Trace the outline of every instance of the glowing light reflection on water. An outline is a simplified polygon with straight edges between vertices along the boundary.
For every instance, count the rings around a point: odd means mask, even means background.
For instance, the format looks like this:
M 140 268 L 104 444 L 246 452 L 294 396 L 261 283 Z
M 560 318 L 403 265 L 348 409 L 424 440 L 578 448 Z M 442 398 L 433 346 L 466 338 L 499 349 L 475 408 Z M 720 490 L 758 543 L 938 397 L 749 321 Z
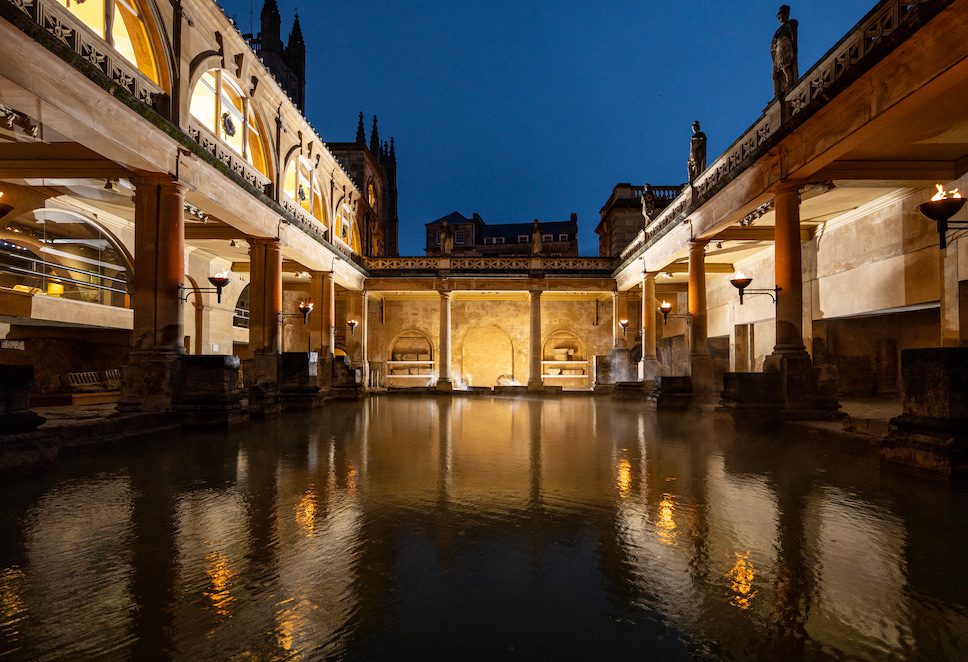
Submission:
M 10 479 L 0 486 L 0 653 L 16 658 L 164 655 L 177 658 L 394 657 L 592 657 L 608 653 L 649 653 L 661 658 L 842 656 L 867 659 L 960 657 L 968 651 L 968 577 L 963 516 L 968 500 L 964 489 L 881 473 L 875 454 L 811 441 L 735 435 L 702 418 L 658 418 L 638 405 L 597 398 L 452 400 L 391 396 L 334 405 L 322 413 L 288 415 L 221 435 L 204 435 L 78 459 L 48 475 Z

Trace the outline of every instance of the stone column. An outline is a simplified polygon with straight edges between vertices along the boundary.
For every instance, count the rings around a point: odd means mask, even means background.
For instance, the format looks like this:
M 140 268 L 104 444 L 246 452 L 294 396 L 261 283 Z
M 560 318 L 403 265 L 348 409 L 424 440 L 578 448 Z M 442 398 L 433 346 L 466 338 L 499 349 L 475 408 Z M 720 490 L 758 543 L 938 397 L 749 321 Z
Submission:
M 282 310 L 282 257 L 280 241 L 272 238 L 266 239 L 249 239 L 250 245 L 251 280 L 250 289 L 250 349 L 253 354 L 274 354 L 280 352 L 280 314 Z
M 310 276 L 310 300 L 314 305 L 314 310 L 309 319 L 310 351 L 318 352 L 321 356 L 326 346 L 327 332 L 325 325 L 324 284 L 324 271 L 311 271 Z
M 334 274 L 330 271 L 322 273 L 322 299 L 320 320 L 323 335 L 321 345 L 323 353 L 328 357 L 334 356 L 336 344 L 335 337 L 335 304 L 336 298 Z
M 542 377 L 542 345 L 541 322 L 541 299 L 542 291 L 533 289 L 530 293 L 530 328 L 529 377 L 528 386 L 529 390 L 541 390 L 543 386 Z
M 451 325 L 452 303 L 452 291 L 440 291 L 440 298 L 438 376 L 437 389 L 449 391 L 454 389 L 451 377 Z
M 706 241 L 695 240 L 690 244 L 689 257 L 688 290 L 688 302 L 690 342 L 690 369 L 694 396 L 704 400 L 712 399 L 721 388 L 717 389 L 714 379 L 712 363 L 708 353 L 707 330 L 707 311 L 705 265 L 704 264 Z
M 707 338 L 706 283 L 704 257 L 707 241 L 694 241 L 690 244 L 688 274 L 688 311 L 691 317 L 690 326 L 690 356 L 708 356 Z
M 360 339 L 359 337 L 361 351 L 360 354 L 362 377 L 364 388 L 368 388 L 370 384 L 369 374 L 368 353 L 368 332 L 369 310 L 369 292 L 363 291 L 361 295 L 360 325 L 359 329 Z
M 803 341 L 803 289 L 799 209 L 799 185 L 782 185 L 776 190 L 775 198 L 775 284 L 780 289 L 776 312 L 776 344 L 774 350 L 775 355 L 791 355 L 804 356 L 806 352 Z
M 279 383 L 279 372 L 282 300 L 282 255 L 280 242 L 273 238 L 250 238 L 250 313 L 249 346 L 251 358 L 246 361 L 243 370 L 246 387 Z M 263 413 L 272 413 L 277 410 L 277 395 L 268 395 Z M 250 390 L 250 407 L 256 402 Z
M 655 288 L 655 273 L 647 273 L 643 274 L 642 289 L 642 303 L 641 318 L 642 340 L 642 380 L 647 381 L 652 380 L 661 373 L 657 353 L 656 303 Z
M 166 175 L 143 175 L 131 179 L 136 187 L 135 204 L 135 266 L 132 281 L 132 300 L 133 316 L 132 351 L 123 375 L 122 396 L 117 409 L 124 411 L 163 411 L 172 408 L 174 393 L 174 377 L 178 359 L 184 352 L 183 301 L 180 295 L 185 273 L 184 240 L 184 185 Z

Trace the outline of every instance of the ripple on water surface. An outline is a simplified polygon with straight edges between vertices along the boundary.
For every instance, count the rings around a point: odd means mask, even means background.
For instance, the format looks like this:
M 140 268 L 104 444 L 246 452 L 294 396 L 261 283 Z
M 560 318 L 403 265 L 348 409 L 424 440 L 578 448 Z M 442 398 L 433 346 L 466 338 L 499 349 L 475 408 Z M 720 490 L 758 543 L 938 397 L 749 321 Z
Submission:
M 293 414 L 220 434 L 159 439 L 142 447 L 75 459 L 48 475 L 10 479 L 0 487 L 0 656 L 15 659 L 77 659 L 93 657 L 245 658 L 582 657 L 645 652 L 662 659 L 845 657 L 865 659 L 955 658 L 968 656 L 968 582 L 963 514 L 968 503 L 964 490 L 881 473 L 873 454 L 808 441 L 735 434 L 698 417 L 657 418 L 637 405 L 598 398 L 452 400 L 394 396 L 332 405 L 321 413 Z

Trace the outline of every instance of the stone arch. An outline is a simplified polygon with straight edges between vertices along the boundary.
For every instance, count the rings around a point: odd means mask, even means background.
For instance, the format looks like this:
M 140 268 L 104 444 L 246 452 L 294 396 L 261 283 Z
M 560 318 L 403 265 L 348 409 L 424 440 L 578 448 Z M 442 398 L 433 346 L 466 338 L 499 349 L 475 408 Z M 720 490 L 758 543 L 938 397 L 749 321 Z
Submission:
M 186 94 L 188 98 L 188 114 L 224 145 L 244 159 L 252 167 L 273 182 L 277 181 L 277 173 L 274 143 L 258 106 L 232 72 L 219 68 L 199 68 L 198 74 L 193 76 Z
M 494 387 L 500 377 L 508 376 L 514 380 L 514 347 L 510 335 L 502 328 L 494 324 L 487 324 L 470 328 L 464 335 L 461 345 L 461 376 L 468 385 L 475 386 Z

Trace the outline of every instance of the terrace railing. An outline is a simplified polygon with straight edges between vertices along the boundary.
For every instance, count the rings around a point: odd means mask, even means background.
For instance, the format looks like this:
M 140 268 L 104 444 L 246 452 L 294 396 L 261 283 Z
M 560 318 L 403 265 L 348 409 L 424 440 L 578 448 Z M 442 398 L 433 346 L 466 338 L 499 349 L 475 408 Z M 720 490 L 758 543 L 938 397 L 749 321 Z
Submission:
M 500 274 L 558 273 L 602 275 L 610 274 L 615 265 L 614 258 L 582 257 L 535 257 L 413 257 L 365 258 L 364 265 L 370 273 L 391 272 L 396 275 L 402 272 L 432 273 L 445 272 L 451 273 Z

